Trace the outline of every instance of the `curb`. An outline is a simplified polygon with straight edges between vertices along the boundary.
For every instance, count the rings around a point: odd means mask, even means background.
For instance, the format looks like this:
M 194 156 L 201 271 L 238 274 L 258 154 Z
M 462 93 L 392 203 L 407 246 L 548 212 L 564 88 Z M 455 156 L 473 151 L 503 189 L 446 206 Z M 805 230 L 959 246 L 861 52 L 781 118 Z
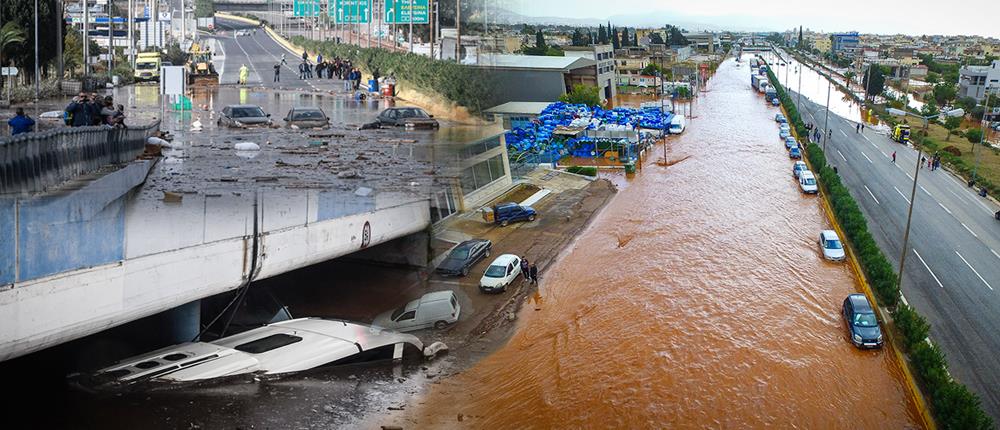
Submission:
M 893 333 L 894 330 L 885 330 L 884 333 L 892 344 L 892 349 L 904 374 L 907 387 L 914 399 L 915 406 L 926 429 L 935 430 L 937 426 L 927 407 L 927 402 L 919 388 L 909 367 L 909 363 L 900 351 L 900 347 Z M 876 304 L 875 309 L 879 318 L 884 322 L 890 322 L 885 318 L 866 277 L 859 264 L 853 248 L 854 244 L 846 240 L 848 244 L 846 248 L 850 265 L 862 287 L 863 292 L 871 303 Z M 819 196 L 826 216 L 837 233 L 843 240 L 847 238 L 835 216 L 825 191 L 821 186 Z M 807 156 L 804 153 L 802 158 L 812 171 L 813 167 Z M 784 102 L 781 106 L 781 110 L 787 119 L 788 115 Z M 795 128 L 790 127 L 793 135 L 800 139 Z

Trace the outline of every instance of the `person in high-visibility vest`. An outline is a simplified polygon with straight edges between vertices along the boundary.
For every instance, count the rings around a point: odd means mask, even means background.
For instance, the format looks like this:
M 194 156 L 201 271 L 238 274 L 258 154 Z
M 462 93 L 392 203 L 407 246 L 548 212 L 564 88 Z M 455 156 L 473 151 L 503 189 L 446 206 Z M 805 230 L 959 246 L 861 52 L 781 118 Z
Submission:
M 239 70 L 239 84 L 244 85 L 246 84 L 249 72 L 249 70 L 245 64 L 243 64 Z

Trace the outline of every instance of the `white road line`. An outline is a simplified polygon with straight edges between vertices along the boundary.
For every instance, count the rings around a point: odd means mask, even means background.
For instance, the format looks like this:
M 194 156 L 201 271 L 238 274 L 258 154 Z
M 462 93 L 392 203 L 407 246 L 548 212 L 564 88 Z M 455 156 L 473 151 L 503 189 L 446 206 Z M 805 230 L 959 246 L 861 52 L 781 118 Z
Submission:
M 243 48 L 241 43 L 240 43 L 238 38 L 234 35 L 233 39 L 237 45 L 244 54 L 247 59 L 247 61 L 255 74 L 257 75 L 259 83 L 263 83 L 263 78 L 258 71 L 246 50 Z M 219 74 L 219 79 L 221 80 L 223 74 Z
M 990 248 L 991 253 L 998 258 L 1000 258 L 1000 254 L 998 254 L 995 250 L 991 249 Z
M 873 164 L 872 160 L 862 151 L 861 152 L 864 157 L 868 162 Z
M 898 188 L 894 186 L 894 188 L 900 196 L 906 200 L 909 205 L 910 201 Z
M 992 292 L 993 288 L 971 265 L 957 250 L 955 252 L 963 261 Z
M 922 258 L 915 248 L 913 250 L 914 253 L 934 279 L 941 288 L 944 288 L 943 285 L 926 263 Z
M 876 204 L 880 204 L 878 200 L 871 191 L 866 185 L 863 185 L 863 186 L 872 198 L 876 203 Z
M 978 235 L 969 228 L 965 223 L 961 222 L 959 223 L 971 234 L 975 237 L 978 238 Z
M 900 297 L 903 304 L 909 306 L 909 304 L 906 298 L 901 293 Z
M 942 203 L 938 202 L 939 206 L 943 209 L 949 214 L 953 214 L 952 213 L 946 206 L 945 207 Z
M 868 142 L 873 144 L 873 145 L 875 144 L 871 142 L 871 141 L 867 136 L 867 135 L 862 134 L 862 136 L 865 140 L 870 141 Z
M 842 130 L 839 130 L 844 136 L 845 137 L 849 136 L 841 129 Z
M 932 194 L 921 185 L 918 187 L 925 193 L 929 196 L 933 197 Z
M 841 156 L 844 161 L 847 161 L 845 156 L 840 152 L 842 151 L 837 150 L 838 154 Z

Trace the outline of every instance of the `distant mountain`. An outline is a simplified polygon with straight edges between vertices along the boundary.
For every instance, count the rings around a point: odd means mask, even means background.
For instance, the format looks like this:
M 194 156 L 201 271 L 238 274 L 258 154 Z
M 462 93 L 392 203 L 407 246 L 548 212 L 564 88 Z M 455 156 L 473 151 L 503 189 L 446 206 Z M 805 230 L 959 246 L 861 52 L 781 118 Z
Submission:
M 708 17 L 704 16 L 684 16 L 661 11 L 656 11 L 643 13 L 619 14 L 602 19 L 594 18 L 574 18 L 543 16 L 528 16 L 508 10 L 490 11 L 491 21 L 506 24 L 539 24 L 577 26 L 596 26 L 610 22 L 614 25 L 654 28 L 669 24 L 691 31 L 774 31 L 778 29 L 757 25 L 745 25 L 746 18 L 735 16 Z

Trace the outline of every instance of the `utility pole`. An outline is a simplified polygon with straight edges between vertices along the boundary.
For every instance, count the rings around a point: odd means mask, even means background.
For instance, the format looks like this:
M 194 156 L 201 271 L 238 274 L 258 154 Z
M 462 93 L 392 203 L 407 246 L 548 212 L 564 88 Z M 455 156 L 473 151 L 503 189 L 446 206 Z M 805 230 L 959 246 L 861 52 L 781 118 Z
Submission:
M 409 52 L 413 54 L 413 0 L 408 0 L 408 23 L 409 28 L 408 32 L 409 32 L 408 36 L 409 44 Z
M 129 55 L 129 61 L 130 67 L 134 68 L 135 64 L 135 49 L 133 29 L 134 23 L 134 9 L 135 7 L 134 0 L 128 0 L 127 27 L 127 31 Z
M 456 29 L 456 59 L 457 63 L 461 64 L 461 29 L 460 18 L 461 14 L 460 7 L 460 0 L 456 0 L 456 15 L 455 19 Z
M 111 12 L 111 5 L 109 2 L 108 7 L 108 51 L 107 58 L 108 78 L 110 82 L 113 78 L 113 61 L 114 55 L 113 22 L 113 16 Z
M 35 52 L 34 59 L 35 85 L 35 101 L 39 101 L 40 89 L 40 69 L 39 65 L 38 26 L 38 0 L 34 0 L 34 48 Z
M 63 51 L 63 28 L 65 24 L 64 10 L 62 0 L 56 0 L 56 11 L 58 19 L 58 24 L 56 29 L 57 33 L 56 53 L 57 63 L 57 88 L 61 90 L 61 86 L 64 72 Z
M 89 73 L 89 0 L 82 0 L 83 6 L 83 27 L 82 25 L 83 33 L 82 41 L 83 63 L 83 74 L 85 78 Z
M 990 113 L 989 109 L 990 93 L 989 85 L 988 81 L 984 88 L 985 90 L 984 113 L 980 124 L 981 128 L 981 135 L 979 145 L 982 147 L 986 138 L 987 130 L 989 130 L 987 118 Z M 976 146 L 973 144 L 973 150 L 975 154 L 975 161 L 972 176 L 972 184 L 974 185 L 977 178 L 977 174 L 980 158 L 979 153 L 983 150 L 976 151 Z
M 799 64 L 798 71 L 799 80 L 798 84 L 797 99 L 797 105 L 796 107 L 797 109 L 801 107 L 801 89 L 803 70 L 803 66 L 800 62 Z
M 916 161 L 916 166 L 911 193 L 908 211 L 908 215 L 904 234 L 897 280 L 897 291 L 901 291 L 900 288 L 906 256 L 908 254 L 907 249 L 912 216 L 912 212 L 916 193 L 918 175 L 922 165 L 921 161 L 922 157 L 922 151 L 919 145 L 914 145 L 918 150 Z
M 436 38 L 435 31 L 436 31 L 435 22 L 436 17 L 434 0 L 429 0 L 428 9 L 429 40 L 430 44 L 430 55 L 431 59 L 435 58 L 434 50 Z
M 832 84 L 830 80 L 828 80 L 828 95 L 827 99 L 825 119 L 822 139 L 823 139 L 823 150 L 825 154 L 826 148 L 826 142 L 830 134 L 828 130 L 829 116 L 829 107 L 831 91 Z

